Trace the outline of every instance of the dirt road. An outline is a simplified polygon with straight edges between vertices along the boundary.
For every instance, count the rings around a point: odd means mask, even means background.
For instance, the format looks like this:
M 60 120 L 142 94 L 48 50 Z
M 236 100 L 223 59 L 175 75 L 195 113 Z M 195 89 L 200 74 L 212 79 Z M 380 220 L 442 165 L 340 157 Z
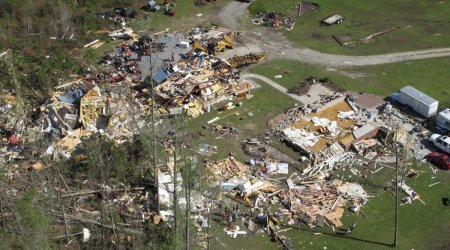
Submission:
M 288 89 L 277 83 L 268 78 L 261 75 L 255 74 L 243 74 L 242 76 L 241 74 L 241 79 L 243 79 L 243 81 L 250 81 L 251 83 L 252 79 L 254 79 L 262 81 L 271 86 L 277 90 L 289 96 L 295 100 L 301 103 L 303 103 L 303 102 L 300 97 L 300 96 L 288 93 Z
M 450 56 L 450 48 L 445 48 L 425 50 L 378 55 L 368 56 L 349 56 L 328 54 L 306 48 L 296 48 L 285 36 L 266 27 L 257 27 L 254 29 L 245 29 L 245 25 L 241 25 L 241 18 L 247 15 L 247 9 L 250 4 L 233 1 L 225 7 L 219 14 L 219 18 L 222 24 L 233 30 L 242 31 L 241 41 L 244 45 L 244 47 L 225 53 L 224 57 L 227 58 L 236 54 L 256 53 L 264 51 L 269 52 L 268 59 L 291 59 L 303 62 L 317 64 L 329 67 L 338 67 L 361 66 L 383 64 L 422 59 Z

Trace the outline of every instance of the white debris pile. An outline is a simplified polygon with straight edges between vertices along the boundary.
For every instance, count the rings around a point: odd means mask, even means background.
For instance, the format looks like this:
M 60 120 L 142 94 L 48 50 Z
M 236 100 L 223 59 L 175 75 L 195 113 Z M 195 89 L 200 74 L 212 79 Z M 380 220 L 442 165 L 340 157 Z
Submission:
M 316 165 L 315 166 L 311 165 L 303 171 L 303 175 L 313 176 L 319 173 L 320 172 L 327 172 L 332 171 L 336 166 L 336 168 L 340 166 L 347 166 L 351 167 L 353 164 L 355 160 L 356 154 L 352 152 L 346 152 L 342 154 L 336 155 L 325 160 Z
M 239 235 L 245 235 L 248 233 L 245 231 L 241 231 L 239 226 L 229 226 L 231 227 L 224 228 L 224 230 L 227 234 L 228 235 L 232 238 L 236 238 L 238 234 Z
M 325 127 L 329 131 L 331 135 L 335 137 L 336 136 L 340 133 L 339 129 L 337 126 L 337 122 L 335 121 L 330 121 L 329 119 L 316 117 L 312 117 L 311 120 L 313 122 L 314 126 Z
M 291 127 L 284 129 L 283 132 L 286 138 L 293 144 L 305 150 L 317 143 L 319 141 L 320 137 L 311 132 L 309 132 L 303 129 L 299 129 L 292 127 Z
M 352 110 L 347 112 L 339 111 L 337 117 L 337 118 L 342 119 L 353 119 L 351 120 L 355 119 L 355 112 Z
M 368 196 L 366 192 L 360 184 L 352 182 L 346 182 L 344 183 L 339 183 L 339 185 L 335 185 L 337 190 L 340 195 L 356 198 L 359 198 L 364 199 Z M 337 181 L 339 180 L 334 180 Z

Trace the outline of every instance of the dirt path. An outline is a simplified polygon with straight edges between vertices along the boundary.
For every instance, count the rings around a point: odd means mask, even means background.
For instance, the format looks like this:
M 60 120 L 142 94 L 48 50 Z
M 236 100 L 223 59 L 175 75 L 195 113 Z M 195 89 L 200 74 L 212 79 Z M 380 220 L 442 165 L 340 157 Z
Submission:
M 228 52 L 223 55 L 226 59 L 236 54 L 241 55 L 251 53 L 268 52 L 268 59 L 290 59 L 302 62 L 317 64 L 329 67 L 338 67 L 361 66 L 383 64 L 422 59 L 442 57 L 450 56 L 450 48 L 445 48 L 406 52 L 367 56 L 351 56 L 328 54 L 306 48 L 297 48 L 283 35 L 266 27 L 258 27 L 250 30 L 243 28 L 246 25 L 241 25 L 241 18 L 247 15 L 247 9 L 250 4 L 233 1 L 221 10 L 218 16 L 222 24 L 233 30 L 242 30 L 242 35 L 240 38 L 244 46 Z
M 303 103 L 300 97 L 296 95 L 288 93 L 288 89 L 268 78 L 264 76 L 256 74 L 243 74 L 242 76 L 241 74 L 241 79 L 249 81 L 251 82 L 251 79 L 254 79 L 262 81 L 276 89 L 281 92 L 289 96 L 295 100 L 301 102 L 299 103 Z

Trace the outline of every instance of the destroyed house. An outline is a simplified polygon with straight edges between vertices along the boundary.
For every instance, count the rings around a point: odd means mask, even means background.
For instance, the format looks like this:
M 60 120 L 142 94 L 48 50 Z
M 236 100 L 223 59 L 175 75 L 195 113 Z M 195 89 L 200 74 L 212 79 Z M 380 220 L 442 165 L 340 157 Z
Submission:
M 314 110 L 307 114 L 303 113 L 290 112 L 292 115 L 287 115 L 288 120 L 284 122 L 286 115 L 277 118 L 271 122 L 271 126 L 277 128 L 276 124 L 288 123 L 284 126 L 278 128 L 282 135 L 282 139 L 290 146 L 305 153 L 322 157 L 330 157 L 344 153 L 345 151 L 354 150 L 359 153 L 365 148 L 376 144 L 376 140 L 372 139 L 378 134 L 379 126 L 369 122 L 363 122 L 354 119 L 359 109 L 352 100 L 341 95 L 326 96 L 326 101 L 321 106 L 318 102 L 307 109 Z M 305 112 L 305 107 L 302 112 Z
M 345 149 L 347 151 L 351 149 L 352 147 L 356 148 L 357 143 L 367 139 L 374 138 L 377 134 L 380 128 L 372 124 L 368 123 L 352 132 L 341 138 L 340 143 Z

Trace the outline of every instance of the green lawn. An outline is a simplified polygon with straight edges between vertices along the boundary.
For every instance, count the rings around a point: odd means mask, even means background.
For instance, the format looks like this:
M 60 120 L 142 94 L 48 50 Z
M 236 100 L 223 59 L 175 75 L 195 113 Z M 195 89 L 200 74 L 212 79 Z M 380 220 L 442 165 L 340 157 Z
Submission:
M 413 86 L 440 101 L 440 110 L 450 106 L 450 83 L 448 79 L 450 78 L 450 58 L 440 58 L 438 59 L 431 59 L 373 66 L 357 67 L 348 69 L 348 72 L 360 75 L 362 77 L 354 78 L 342 74 L 337 71 L 331 71 L 318 66 L 307 64 L 303 64 L 293 61 L 285 60 L 269 62 L 258 65 L 250 69 L 251 72 L 263 75 L 271 79 L 288 88 L 295 86 L 302 80 L 310 76 L 318 78 L 328 77 L 340 87 L 350 90 L 357 91 L 362 91 L 382 96 L 386 96 L 395 91 L 407 85 Z M 274 76 L 282 73 L 283 79 L 275 79 Z
M 438 108 L 443 109 L 450 106 L 450 71 L 448 70 L 450 67 L 450 58 L 440 58 L 438 59 L 431 59 L 374 66 L 358 68 L 356 69 L 359 71 L 366 74 L 366 77 L 360 79 L 359 81 L 364 84 L 357 86 L 343 86 L 352 89 L 366 91 L 385 95 L 406 85 L 411 85 L 424 92 L 441 102 Z M 367 84 L 367 88 L 363 86 Z
M 412 0 L 400 0 L 396 1 L 384 0 L 372 1 L 350 0 L 345 1 L 323 0 L 314 0 L 321 5 L 320 9 L 305 16 L 297 18 L 296 27 L 291 31 L 282 32 L 291 40 L 302 47 L 306 47 L 325 52 L 337 54 L 362 55 L 387 53 L 445 47 L 450 47 L 450 2 L 446 1 Z M 295 4 L 299 2 L 298 0 L 258 0 L 251 5 L 249 13 L 253 14 L 266 10 L 276 11 L 284 14 L 291 13 Z M 342 34 L 350 34 L 353 39 L 359 39 L 374 33 L 385 30 L 392 27 L 396 27 L 400 30 L 376 38 L 372 42 L 351 48 L 343 48 L 333 39 L 331 35 Z M 339 14 L 345 18 L 344 22 L 338 25 L 326 26 L 321 26 L 319 21 L 333 14 Z
M 190 138 L 196 146 L 202 143 L 206 143 L 212 146 L 218 146 L 218 153 L 210 157 L 213 159 L 223 159 L 231 152 L 236 153 L 236 158 L 242 161 L 248 160 L 241 148 L 240 144 L 242 140 L 253 137 L 259 136 L 263 136 L 267 127 L 267 122 L 275 116 L 285 111 L 290 108 L 295 104 L 294 100 L 287 96 L 262 83 L 262 87 L 255 90 L 251 93 L 255 96 L 248 100 L 241 100 L 244 104 L 240 107 L 220 113 L 214 110 L 188 122 L 188 129 L 190 134 Z M 224 117 L 228 115 L 236 113 L 237 111 L 240 115 L 232 115 L 217 122 L 214 124 L 225 124 L 230 125 L 242 131 L 237 138 L 232 138 L 214 139 L 218 135 L 213 135 L 211 131 L 202 128 L 203 124 L 216 117 Z M 248 116 L 249 112 L 253 113 L 252 117 Z M 241 101 L 234 101 L 235 104 Z

